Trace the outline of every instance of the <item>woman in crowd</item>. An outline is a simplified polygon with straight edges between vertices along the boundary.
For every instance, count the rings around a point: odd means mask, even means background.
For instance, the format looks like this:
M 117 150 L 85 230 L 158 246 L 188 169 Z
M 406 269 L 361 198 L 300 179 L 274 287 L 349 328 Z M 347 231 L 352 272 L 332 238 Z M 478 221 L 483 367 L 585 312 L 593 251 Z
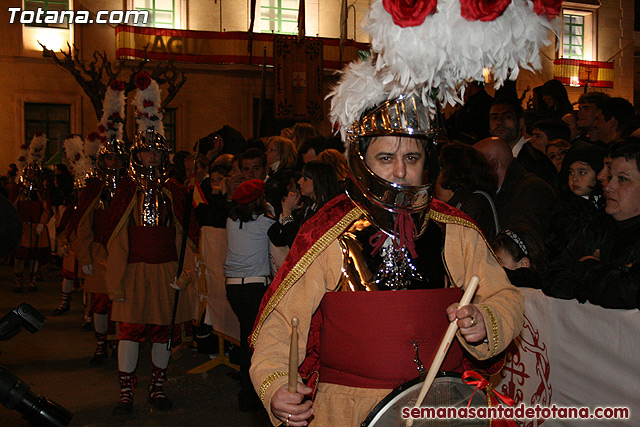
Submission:
M 500 264 L 505 270 L 512 284 L 516 286 L 527 287 L 540 288 L 540 272 L 544 271 L 547 267 L 547 261 L 544 244 L 539 236 L 536 232 L 525 226 L 518 226 L 511 229 L 504 230 L 497 234 L 491 243 L 493 249 Z
M 559 173 L 560 172 L 565 155 L 571 146 L 569 142 L 561 139 L 557 139 L 552 141 L 546 146 L 545 153 L 554 165 Z
M 269 171 L 265 191 L 267 201 L 274 209 L 277 217 L 281 211 L 281 201 L 289 192 L 289 186 L 296 173 L 295 169 L 297 158 L 297 151 L 293 142 L 289 139 L 279 136 L 274 136 L 266 139 L 266 150 L 267 164 Z
M 573 110 L 573 106 L 570 101 L 566 90 L 564 86 L 559 80 L 551 79 L 543 84 L 542 89 L 542 98 L 544 103 L 548 109 L 549 117 L 560 121 L 564 115 L 572 111 Z
M 240 323 L 240 339 L 241 343 L 239 409 L 245 411 L 262 408 L 261 403 L 253 388 L 249 375 L 251 355 L 247 339 L 252 330 L 259 309 L 260 303 L 269 283 L 270 268 L 269 257 L 269 242 L 267 231 L 274 221 L 270 214 L 264 195 L 265 183 L 257 178 L 243 182 L 231 195 L 234 203 L 227 220 L 227 252 L 224 264 L 227 298 Z
M 349 172 L 347 162 L 343 154 L 337 150 L 333 148 L 328 148 L 323 151 L 317 156 L 316 160 L 320 162 L 329 164 L 333 166 L 335 170 L 338 180 L 343 185 L 348 177 Z
M 497 185 L 497 177 L 491 170 L 490 166 L 484 157 L 469 145 L 458 143 L 452 143 L 444 146 L 440 154 L 440 162 L 441 170 L 436 184 L 435 197 L 464 212 L 476 222 L 488 240 L 492 239 L 499 230 L 499 226 L 492 198 L 495 194 Z
M 298 181 L 300 193 L 290 192 L 281 203 L 282 211 L 277 222 L 273 224 L 269 230 L 269 237 L 274 246 L 291 246 L 301 225 L 312 216 L 326 203 L 341 193 L 340 188 L 334 168 L 329 164 L 313 161 L 308 163 L 303 167 L 302 176 Z

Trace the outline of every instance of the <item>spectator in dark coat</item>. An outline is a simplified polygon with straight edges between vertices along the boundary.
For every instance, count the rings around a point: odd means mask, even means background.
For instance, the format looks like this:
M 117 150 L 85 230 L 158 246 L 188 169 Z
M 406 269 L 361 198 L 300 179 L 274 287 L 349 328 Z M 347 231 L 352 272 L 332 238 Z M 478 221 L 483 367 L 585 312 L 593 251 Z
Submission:
M 556 195 L 551 186 L 536 176 L 527 172 L 513 157 L 511 150 L 501 138 L 487 138 L 475 144 L 474 148 L 484 155 L 498 177 L 498 190 L 495 198 L 495 202 L 501 229 L 512 228 L 519 225 L 525 225 L 539 233 L 541 238 L 546 238 L 549 227 L 551 212 L 556 200 Z

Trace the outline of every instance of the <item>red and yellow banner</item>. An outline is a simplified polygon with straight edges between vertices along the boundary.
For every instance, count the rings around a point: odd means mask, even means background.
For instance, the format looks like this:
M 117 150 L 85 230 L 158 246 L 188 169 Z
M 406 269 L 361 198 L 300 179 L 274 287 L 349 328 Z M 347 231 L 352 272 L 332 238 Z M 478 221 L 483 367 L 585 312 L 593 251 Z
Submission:
M 579 86 L 585 86 L 585 82 L 589 87 L 608 88 L 613 88 L 614 68 L 614 62 L 591 61 L 572 59 L 559 58 L 554 61 L 554 78 L 566 85 Z
M 273 50 L 274 34 L 253 33 L 252 53 L 248 53 L 249 37 L 249 32 L 221 32 L 163 29 L 122 25 L 118 25 L 116 29 L 116 56 L 120 58 L 141 59 L 147 58 L 153 60 L 167 60 L 172 59 L 178 62 L 187 62 L 209 64 L 251 64 L 262 65 L 263 59 L 263 49 L 266 49 L 266 65 L 274 65 L 274 55 Z M 370 49 L 368 44 L 346 40 L 341 63 L 340 52 L 340 39 L 306 37 L 305 39 L 321 41 L 323 48 L 323 65 L 325 69 L 339 69 L 346 63 L 358 58 L 358 51 Z

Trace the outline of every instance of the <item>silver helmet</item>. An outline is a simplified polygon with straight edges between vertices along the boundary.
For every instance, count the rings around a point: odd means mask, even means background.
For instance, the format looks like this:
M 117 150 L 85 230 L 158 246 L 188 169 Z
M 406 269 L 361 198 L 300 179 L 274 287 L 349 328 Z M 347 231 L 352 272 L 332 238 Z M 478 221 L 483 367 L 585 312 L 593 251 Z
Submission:
M 131 178 L 138 184 L 144 188 L 149 188 L 149 186 L 160 186 L 169 178 L 170 158 L 169 160 L 170 150 L 166 145 L 164 136 L 152 129 L 148 129 L 145 131 L 138 132 L 135 136 L 131 151 L 129 170 Z M 156 165 L 146 166 L 144 165 L 141 157 L 141 153 L 153 150 L 159 152 L 160 158 Z
M 29 190 L 34 190 L 41 186 L 43 182 L 43 171 L 41 165 L 37 161 L 33 161 L 26 164 L 20 176 L 20 180 L 23 185 Z
M 369 214 L 372 221 L 381 229 L 390 235 L 394 234 L 396 214 L 405 213 L 411 215 L 419 235 L 424 231 L 423 227 L 439 171 L 437 147 L 437 141 L 442 122 L 439 109 L 426 104 L 417 96 L 401 96 L 384 103 L 365 113 L 360 120 L 352 125 L 348 132 L 349 153 L 348 158 L 352 183 L 347 186 L 347 193 L 352 200 Z M 365 162 L 366 152 L 371 142 L 377 137 L 396 136 L 407 137 L 421 144 L 425 152 L 425 158 L 422 185 L 409 185 L 390 182 L 375 174 Z M 408 140 L 404 137 L 400 143 Z
M 129 162 L 129 151 L 124 141 L 113 138 L 103 143 L 100 147 L 96 155 L 95 172 L 97 177 L 108 186 L 115 189 L 116 179 L 126 176 Z

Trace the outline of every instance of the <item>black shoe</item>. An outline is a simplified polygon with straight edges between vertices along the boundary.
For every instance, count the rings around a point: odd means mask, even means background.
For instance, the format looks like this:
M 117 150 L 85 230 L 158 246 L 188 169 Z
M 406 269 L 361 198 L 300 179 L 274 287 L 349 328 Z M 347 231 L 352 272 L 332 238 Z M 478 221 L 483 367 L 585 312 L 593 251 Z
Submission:
M 121 402 L 113 409 L 112 414 L 113 415 L 131 415 L 133 412 L 133 402 Z
M 173 405 L 171 401 L 168 397 L 164 396 L 160 396 L 153 398 L 149 397 L 148 402 L 150 404 L 155 408 L 158 410 L 164 411 L 168 411 L 173 409 Z
M 64 305 L 62 303 L 59 307 L 54 310 L 51 314 L 51 316 L 59 316 L 69 311 L 70 309 L 70 305 L 68 304 Z
M 91 366 L 98 366 L 103 365 L 104 361 L 108 359 L 108 354 L 106 353 L 101 353 L 97 354 L 94 354 L 94 355 L 90 360 L 89 362 Z

